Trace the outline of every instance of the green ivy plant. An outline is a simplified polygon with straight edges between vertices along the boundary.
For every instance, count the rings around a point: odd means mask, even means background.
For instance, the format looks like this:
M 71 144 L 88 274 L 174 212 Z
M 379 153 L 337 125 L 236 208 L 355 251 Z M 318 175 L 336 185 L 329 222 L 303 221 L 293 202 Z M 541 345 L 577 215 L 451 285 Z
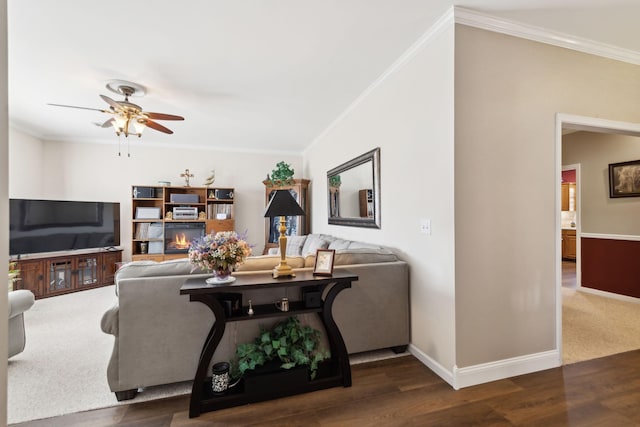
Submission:
M 297 318 L 291 317 L 276 324 L 270 329 L 261 328 L 259 336 L 253 342 L 240 344 L 237 348 L 232 376 L 238 378 L 248 371 L 253 370 L 271 360 L 280 360 L 282 369 L 290 369 L 297 366 L 308 365 L 310 370 L 310 379 L 316 378 L 318 363 L 330 357 L 329 351 L 319 349 L 321 332 L 308 326 L 302 326 Z
M 294 182 L 293 178 L 294 172 L 290 165 L 283 161 L 276 163 L 276 169 L 272 170 L 270 179 L 273 185 L 277 186 L 292 185 Z
M 333 175 L 329 177 L 329 186 L 332 187 L 336 188 L 340 187 L 341 183 L 341 179 L 340 175 Z

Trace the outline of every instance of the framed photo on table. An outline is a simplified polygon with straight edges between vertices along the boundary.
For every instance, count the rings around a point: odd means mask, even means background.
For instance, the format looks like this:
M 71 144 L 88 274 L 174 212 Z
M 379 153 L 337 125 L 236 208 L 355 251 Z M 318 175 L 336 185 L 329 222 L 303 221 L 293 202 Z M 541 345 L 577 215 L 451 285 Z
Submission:
M 315 263 L 313 273 L 315 275 L 322 275 L 331 276 L 333 272 L 333 268 L 334 260 L 335 250 L 331 249 L 318 249 L 316 253 Z

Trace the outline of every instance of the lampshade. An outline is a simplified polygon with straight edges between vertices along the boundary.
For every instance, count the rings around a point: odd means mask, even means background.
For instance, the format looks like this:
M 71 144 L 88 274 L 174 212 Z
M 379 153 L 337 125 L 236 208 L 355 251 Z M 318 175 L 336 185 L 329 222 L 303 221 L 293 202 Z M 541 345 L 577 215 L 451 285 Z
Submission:
M 304 211 L 288 190 L 276 190 L 267 207 L 265 212 L 264 217 L 293 216 L 298 216 L 305 215 Z

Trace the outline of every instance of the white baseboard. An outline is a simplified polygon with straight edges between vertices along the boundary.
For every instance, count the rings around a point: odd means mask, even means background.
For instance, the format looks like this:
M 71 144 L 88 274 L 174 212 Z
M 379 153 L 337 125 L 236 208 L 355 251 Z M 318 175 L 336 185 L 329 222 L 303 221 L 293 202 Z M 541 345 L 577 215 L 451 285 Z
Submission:
M 433 371 L 456 390 L 462 388 L 498 380 L 557 367 L 562 365 L 561 356 L 559 350 L 554 350 L 486 363 L 478 365 L 461 368 L 454 366 L 451 372 L 414 346 L 410 345 L 409 350 L 414 356 Z
M 640 303 L 640 298 L 633 297 L 614 293 L 591 288 L 584 286 L 580 285 L 577 287 L 577 291 L 595 295 L 608 298 L 614 299 L 622 301 L 636 303 Z
M 412 344 L 409 344 L 409 352 L 420 361 L 440 377 L 446 382 L 455 388 L 453 375 L 451 371 L 448 370 Z

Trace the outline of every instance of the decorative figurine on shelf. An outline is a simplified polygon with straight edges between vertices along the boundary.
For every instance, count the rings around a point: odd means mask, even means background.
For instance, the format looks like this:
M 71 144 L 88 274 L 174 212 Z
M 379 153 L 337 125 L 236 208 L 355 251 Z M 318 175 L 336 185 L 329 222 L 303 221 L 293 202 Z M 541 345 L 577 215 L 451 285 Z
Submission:
M 167 220 L 172 220 L 173 218 L 172 212 L 170 211 L 166 213 L 165 218 Z
M 215 170 L 212 170 L 210 176 L 206 178 L 206 180 L 203 185 L 207 186 L 208 187 L 214 183 L 215 179 Z
M 249 303 L 248 314 L 250 316 L 252 316 L 254 313 L 252 306 L 252 301 L 250 300 L 247 302 Z
M 188 187 L 190 186 L 190 178 L 194 177 L 194 174 L 191 174 L 188 168 L 186 168 L 184 173 L 180 174 L 180 177 L 184 178 L 186 182 L 185 186 Z
M 206 213 L 202 211 L 200 213 L 199 211 L 198 218 L 200 220 L 205 220 L 206 218 Z

